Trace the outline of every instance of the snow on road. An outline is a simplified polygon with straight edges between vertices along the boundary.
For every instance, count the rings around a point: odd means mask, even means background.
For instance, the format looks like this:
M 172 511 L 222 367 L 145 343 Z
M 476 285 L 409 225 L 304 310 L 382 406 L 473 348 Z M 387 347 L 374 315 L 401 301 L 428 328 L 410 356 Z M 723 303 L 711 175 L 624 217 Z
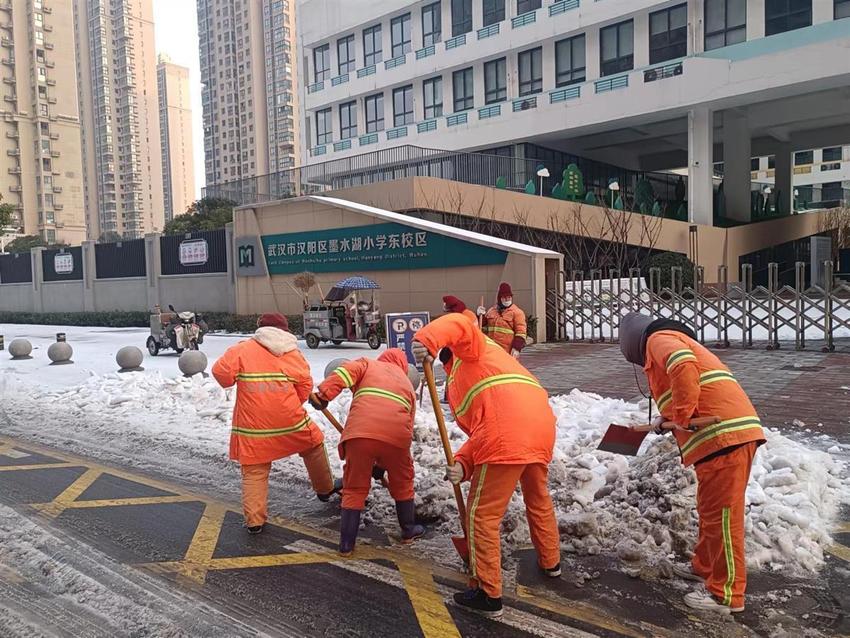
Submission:
M 239 489 L 238 467 L 227 459 L 230 414 L 234 397 L 209 378 L 178 376 L 175 357 L 146 357 L 144 373 L 114 374 L 114 354 L 121 345 L 144 343 L 144 330 L 64 329 L 75 350 L 75 366 L 47 367 L 44 351 L 57 329 L 25 326 L 0 326 L 0 334 L 29 336 L 40 347 L 32 361 L 13 362 L 0 356 L 0 392 L 4 397 L 0 431 L 114 462 L 160 473 L 191 483 L 204 484 L 237 498 Z M 649 437 L 640 456 L 632 459 L 595 450 L 607 424 L 638 422 L 646 415 L 646 406 L 573 390 L 570 394 L 553 397 L 550 402 L 558 418 L 557 440 L 550 481 L 565 550 L 581 554 L 616 553 L 627 565 L 660 564 L 692 547 L 698 525 L 693 505 L 696 487 L 694 471 L 682 467 L 675 445 L 668 437 Z M 850 501 L 850 481 L 838 455 L 814 450 L 768 429 L 768 442 L 757 454 L 748 491 L 748 559 L 752 566 L 802 575 L 815 573 L 823 563 L 823 549 L 830 544 L 829 530 L 842 502 Z M 452 488 L 442 480 L 444 461 L 435 419 L 427 397 L 416 418 L 413 447 L 418 512 L 437 526 L 434 546 L 446 549 L 449 534 L 458 532 Z M 303 465 L 297 457 L 275 462 L 271 494 L 309 494 Z M 375 488 L 364 520 L 396 533 L 394 505 L 385 490 Z M 318 382 L 327 363 L 337 357 L 376 356 L 365 347 L 303 349 Z M 513 497 L 504 526 L 508 546 L 516 547 L 530 542 L 519 494 Z M 341 463 L 334 451 L 339 436 L 321 415 L 310 410 L 325 432 L 333 468 L 341 476 Z M 212 335 L 203 346 L 211 361 L 238 338 Z M 346 392 L 329 407 L 343 422 L 352 397 Z M 456 449 L 465 436 L 450 422 L 450 434 Z

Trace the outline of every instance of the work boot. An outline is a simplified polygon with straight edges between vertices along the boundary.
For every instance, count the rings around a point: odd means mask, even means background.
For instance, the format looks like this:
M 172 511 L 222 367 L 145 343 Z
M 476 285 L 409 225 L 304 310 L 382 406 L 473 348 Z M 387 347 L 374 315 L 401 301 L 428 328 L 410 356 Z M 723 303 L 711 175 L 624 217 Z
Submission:
M 260 534 L 263 530 L 264 528 L 264 524 L 259 524 L 261 525 L 250 526 L 246 526 L 247 530 L 249 534 L 254 535 Z
M 560 562 L 553 567 L 547 568 L 541 568 L 541 571 L 547 576 L 551 578 L 556 578 L 560 577 L 562 573 L 561 566 Z
M 321 494 L 317 493 L 317 498 L 322 502 L 328 502 L 332 495 L 341 493 L 343 487 L 343 483 L 342 479 L 336 479 L 334 482 L 334 487 L 332 491 L 325 494 Z
M 727 615 L 731 613 L 738 613 L 743 612 L 745 608 L 743 605 L 739 607 L 734 607 L 725 605 L 718 601 L 718 599 L 703 589 L 699 589 L 684 596 L 684 601 L 687 606 L 696 610 Z
M 353 553 L 360 524 L 361 510 L 342 508 L 341 511 L 340 536 L 339 553 L 343 556 L 349 556 Z
M 684 580 L 701 583 L 704 583 L 704 578 L 695 573 L 691 565 L 689 564 L 685 565 L 677 564 L 673 564 L 672 571 L 675 576 Z
M 395 501 L 398 519 L 402 533 L 402 543 L 410 545 L 414 540 L 423 536 L 426 530 L 425 527 L 415 522 L 415 516 L 414 499 L 403 501 Z
M 490 598 L 481 588 L 474 588 L 466 591 L 458 593 L 453 596 L 455 604 L 490 618 L 499 618 L 503 613 L 501 597 L 497 598 Z

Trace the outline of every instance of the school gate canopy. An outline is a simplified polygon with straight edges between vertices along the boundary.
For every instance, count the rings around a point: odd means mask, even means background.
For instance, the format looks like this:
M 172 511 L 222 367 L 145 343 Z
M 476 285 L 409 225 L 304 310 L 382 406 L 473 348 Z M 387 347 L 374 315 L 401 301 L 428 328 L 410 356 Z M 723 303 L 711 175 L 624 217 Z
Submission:
M 310 291 L 310 301 L 316 303 L 336 282 L 348 276 L 363 274 L 379 284 L 381 312 L 429 311 L 434 317 L 442 313 L 442 295 L 450 294 L 461 298 L 473 311 L 483 298 L 485 306 L 493 305 L 499 282 L 506 281 L 512 285 L 515 301 L 529 316 L 546 317 L 546 288 L 554 289 L 563 260 L 559 253 L 448 226 L 430 221 L 332 197 L 312 196 L 237 208 L 234 214 L 234 243 L 237 313 L 250 314 L 274 311 L 295 315 L 303 311 L 301 294 L 292 287 L 293 277 L 304 270 L 314 273 L 318 285 Z M 546 321 L 539 320 L 534 340 L 546 341 Z

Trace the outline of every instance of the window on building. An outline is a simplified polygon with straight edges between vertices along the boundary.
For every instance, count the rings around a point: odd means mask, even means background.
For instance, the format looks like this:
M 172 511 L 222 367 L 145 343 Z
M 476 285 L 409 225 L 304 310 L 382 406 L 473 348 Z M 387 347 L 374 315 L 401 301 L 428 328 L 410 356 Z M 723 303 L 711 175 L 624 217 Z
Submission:
M 560 87 L 582 82 L 586 80 L 586 49 L 585 34 L 576 36 L 556 42 L 555 48 L 556 64 L 556 85 Z
M 39 29 L 35 29 L 35 40 L 37 45 L 42 45 L 44 44 L 44 40 L 43 31 Z
M 329 143 L 332 141 L 332 108 L 328 108 L 316 112 L 316 120 L 317 144 L 321 145 Z
M 821 200 L 824 201 L 844 200 L 844 191 L 842 186 L 842 182 L 830 182 L 822 184 Z
M 363 30 L 364 57 L 364 64 L 368 67 L 376 64 L 382 61 L 382 41 L 381 24 Z
M 394 118 L 393 122 L 395 127 L 405 126 L 414 122 L 413 99 L 413 85 L 408 85 L 393 90 L 393 108 Z
M 343 75 L 354 71 L 356 67 L 355 51 L 354 44 L 354 35 L 350 35 L 337 40 L 338 60 L 338 74 Z
M 465 69 L 457 71 L 453 73 L 453 94 L 454 112 L 459 112 L 472 109 L 474 105 L 473 67 L 470 67 Z
M 326 44 L 314 49 L 314 82 L 321 82 L 330 78 L 330 51 L 329 44 Z
M 483 0 L 483 25 L 484 27 L 503 21 L 505 18 L 505 0 Z
M 48 105 L 44 104 L 40 104 L 39 107 L 39 112 L 40 116 L 44 117 L 48 117 L 49 115 Z
M 472 30 L 472 0 L 451 0 L 452 38 L 469 32 Z
M 440 1 L 427 5 L 422 8 L 423 47 L 427 47 L 435 44 L 441 41 L 441 26 L 442 18 Z
M 837 161 L 842 161 L 842 147 L 831 147 L 829 148 L 824 148 L 822 152 L 822 162 Z
M 834 0 L 834 19 L 838 19 L 850 17 L 850 0 Z
M 706 0 L 705 7 L 705 50 L 711 50 L 746 41 L 746 0 Z
M 506 58 L 489 61 L 484 64 L 485 100 L 485 104 L 492 104 L 505 101 L 507 97 L 506 64 Z
M 601 75 L 605 76 L 615 74 L 633 69 L 633 54 L 634 48 L 633 21 L 630 20 L 601 29 L 600 34 L 601 45 L 600 47 Z
M 340 105 L 339 109 L 340 127 L 340 139 L 349 139 L 357 136 L 357 105 L 356 101 L 352 101 Z
M 794 152 L 794 165 L 802 165 L 813 164 L 814 160 L 814 152 L 811 150 L 808 151 Z
M 677 6 L 651 13 L 649 18 L 650 22 L 650 35 L 649 39 L 650 55 L 650 65 L 687 56 L 687 4 L 682 4 Z
M 757 158 L 751 158 L 751 171 L 758 171 L 760 168 L 760 158 L 756 157 Z
M 519 96 L 524 96 L 538 93 L 542 91 L 542 46 L 531 50 L 518 53 Z
M 521 15 L 528 12 L 541 8 L 542 4 L 542 0 L 517 0 L 517 15 Z
M 399 57 L 411 51 L 411 15 L 408 13 L 391 20 L 391 34 L 392 58 Z
M 769 155 L 768 158 L 768 170 L 772 170 L 775 169 L 775 156 L 773 155 Z
M 443 112 L 442 77 L 434 77 L 423 82 L 423 93 L 424 115 L 425 119 L 432 119 L 441 116 Z
M 765 35 L 768 36 L 810 26 L 812 22 L 812 0 L 765 0 Z
M 384 129 L 384 116 L 383 93 L 380 93 L 364 98 L 366 121 L 366 132 L 371 133 L 380 131 Z

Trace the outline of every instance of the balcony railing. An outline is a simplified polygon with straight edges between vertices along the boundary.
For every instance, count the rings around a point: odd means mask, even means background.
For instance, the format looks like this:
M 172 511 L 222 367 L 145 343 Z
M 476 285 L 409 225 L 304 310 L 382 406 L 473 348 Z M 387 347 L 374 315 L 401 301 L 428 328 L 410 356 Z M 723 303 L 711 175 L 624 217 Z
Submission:
M 496 35 L 500 33 L 500 23 L 494 23 L 477 31 L 477 39 L 480 40 L 488 38 Z
M 311 156 L 319 156 L 323 155 L 327 153 L 327 149 L 326 145 L 318 145 L 320 146 L 313 147 L 310 152 Z
M 683 65 L 681 61 L 675 63 L 644 70 L 644 82 L 646 83 L 653 82 L 658 80 L 682 75 L 683 71 Z
M 527 96 L 529 97 L 524 97 L 513 100 L 512 107 L 513 112 L 523 111 L 537 108 L 537 96 Z
M 565 101 L 572 99 L 579 98 L 581 94 L 581 85 L 576 85 L 549 92 L 550 102 L 552 104 Z
M 437 128 L 437 119 L 429 119 L 431 120 L 426 120 L 417 124 L 417 133 L 424 133 L 436 130 Z
M 486 107 L 480 108 L 478 111 L 478 116 L 479 120 L 487 119 L 499 116 L 501 113 L 501 104 L 496 104 Z
M 462 112 L 460 113 L 453 114 L 446 117 L 446 125 L 449 127 L 456 126 L 462 124 L 466 124 L 468 121 L 468 112 Z
M 563 14 L 572 9 L 577 9 L 580 5 L 580 0 L 563 0 L 559 2 L 556 2 L 549 7 L 549 16 L 552 17 Z
M 357 77 L 360 78 L 366 77 L 372 75 L 376 73 L 376 65 L 371 65 L 357 70 Z
M 405 64 L 406 60 L 406 55 L 401 55 L 386 61 L 385 64 L 385 69 L 390 70 Z
M 536 10 L 519 15 L 512 19 L 512 28 L 514 29 L 529 25 L 536 22 Z
M 350 149 L 351 147 L 351 139 L 346 139 L 333 143 L 333 151 L 337 152 Z
M 324 90 L 324 82 L 320 81 L 315 83 L 308 86 L 307 89 L 308 94 L 310 94 Z
M 364 146 L 374 144 L 378 142 L 378 133 L 372 133 L 365 135 L 361 136 L 358 141 L 360 146 Z
M 622 75 L 603 79 L 595 81 L 595 92 L 597 94 L 628 87 L 629 83 L 629 75 Z
M 452 38 L 445 41 L 445 49 L 450 50 L 466 44 L 466 34 L 462 34 L 453 38 Z
M 415 56 L 417 60 L 423 59 L 431 56 L 436 53 L 436 48 L 433 44 L 429 46 L 416 51 Z
M 402 126 L 391 129 L 386 131 L 386 137 L 388 140 L 392 140 L 408 136 L 408 130 L 407 126 Z
M 337 86 L 349 82 L 349 74 L 346 73 L 331 79 L 331 86 Z

